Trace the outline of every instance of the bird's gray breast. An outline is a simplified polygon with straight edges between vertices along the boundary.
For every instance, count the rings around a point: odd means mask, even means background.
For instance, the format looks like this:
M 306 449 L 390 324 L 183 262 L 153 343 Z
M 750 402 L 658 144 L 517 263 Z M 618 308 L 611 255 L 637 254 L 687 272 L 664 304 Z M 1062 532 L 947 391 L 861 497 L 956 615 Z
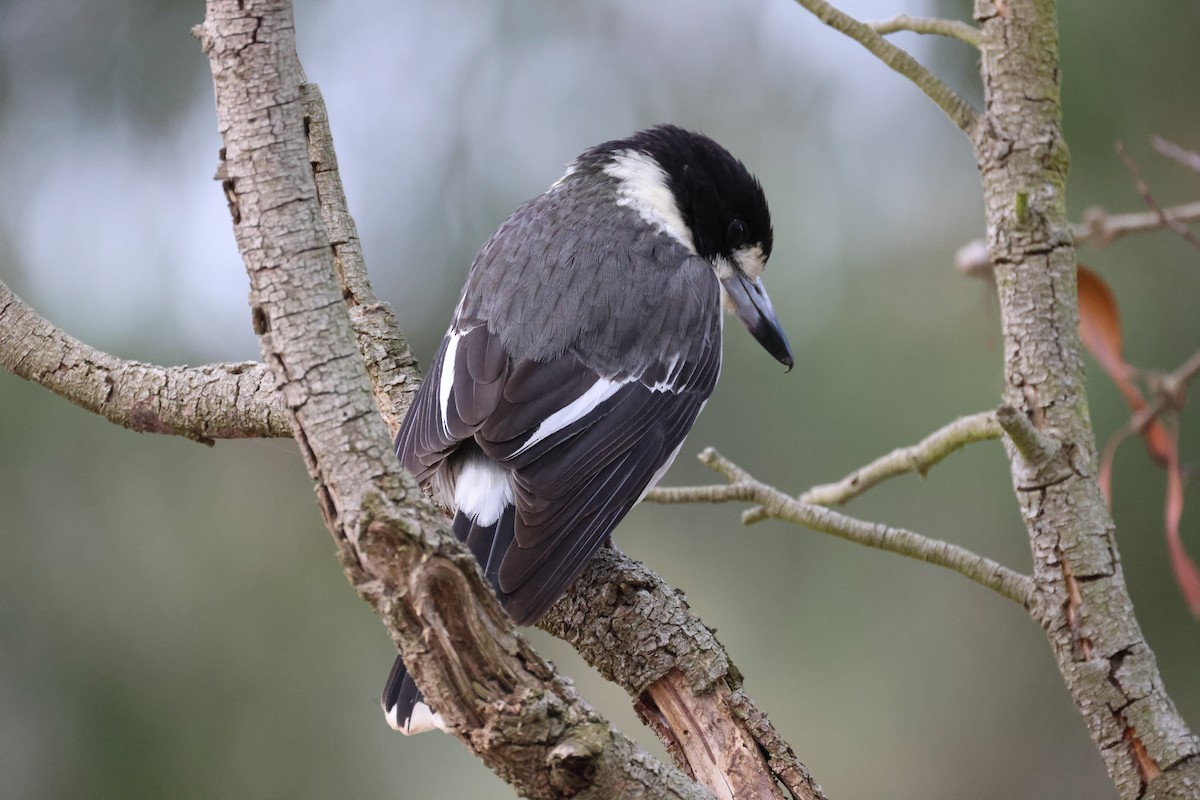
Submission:
M 463 328 L 485 322 L 515 360 L 547 361 L 570 351 L 602 375 L 609 377 L 637 375 L 651 364 L 668 361 L 698 342 L 719 334 L 719 285 L 710 264 L 689 252 L 683 244 L 646 224 L 633 209 L 615 204 L 610 187 L 603 186 L 593 191 L 569 191 L 561 186 L 523 205 L 502 225 L 475 258 L 455 323 Z

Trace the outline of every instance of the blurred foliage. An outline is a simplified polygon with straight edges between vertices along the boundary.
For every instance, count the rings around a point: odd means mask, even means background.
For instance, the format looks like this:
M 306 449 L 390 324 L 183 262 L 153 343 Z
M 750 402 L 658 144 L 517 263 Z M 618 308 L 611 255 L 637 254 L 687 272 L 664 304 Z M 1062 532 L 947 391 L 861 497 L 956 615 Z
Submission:
M 725 375 L 684 451 L 712 444 L 762 478 L 793 492 L 841 474 L 958 416 L 993 406 L 1001 384 L 998 318 L 990 290 L 953 273 L 953 250 L 983 232 L 977 177 L 966 142 L 917 91 L 786 0 L 563 4 L 536 0 L 337 4 L 308 0 L 297 5 L 301 58 L 327 97 L 347 189 L 379 293 L 391 299 L 421 358 L 432 354 L 474 251 L 514 206 L 546 187 L 583 147 L 664 120 L 699 128 L 725 143 L 762 177 L 774 210 L 777 246 L 766 280 L 797 351 L 798 368 L 786 376 L 736 326 L 729 328 Z M 383 628 L 344 583 L 293 446 L 283 442 L 222 442 L 213 448 L 121 431 L 8 374 L 0 377 L 0 796 L 6 798 L 509 797 L 512 793 L 447 736 L 403 740 L 385 728 L 375 700 L 393 652 Z M 1114 793 L 1059 679 L 1040 631 L 1016 608 L 955 575 L 774 523 L 741 529 L 735 508 L 641 508 L 620 528 L 617 542 L 679 586 L 732 651 L 752 693 L 835 798 L 1106 798 Z M 168 364 L 253 358 L 243 279 L 219 188 L 210 181 L 218 146 L 205 61 L 188 30 L 202 15 L 200 3 L 74 0 L 0 2 L 0 163 L 10 189 L 0 197 L 0 277 L 67 331 L 123 356 Z M 1196 149 L 1195 9 L 1104 1 L 1061 7 L 1065 124 L 1073 158 L 1070 209 L 1140 210 L 1140 201 L 1111 146 L 1123 138 L 1162 203 L 1196 199 L 1200 180 L 1151 153 L 1154 132 Z M 1200 635 L 1171 584 L 1162 537 L 1162 476 L 1135 445 L 1117 455 L 1114 505 L 1127 580 L 1170 691 L 1187 719 L 1200 726 Z M 954 457 L 924 480 L 900 479 L 855 502 L 849 511 L 962 543 L 1024 570 L 1029 557 L 1001 448 L 984 443 Z M 1137 365 L 1173 368 L 1197 347 L 1198 254 L 1166 233 L 1083 254 L 1120 300 L 1128 359 Z M 598 681 L 562 643 L 530 634 L 623 729 L 655 748 L 619 691 Z M 976 101 L 976 55 L 960 43 L 896 36 Z M 1101 439 L 1126 418 L 1119 395 L 1097 369 L 1090 404 Z M 969 3 L 901 7 L 863 0 L 844 7 L 865 19 L 907 12 L 970 17 Z M 1197 462 L 1200 421 L 1184 414 L 1182 460 Z M 1192 496 L 1182 533 L 1196 553 L 1200 496 Z M 713 479 L 683 457 L 668 482 Z

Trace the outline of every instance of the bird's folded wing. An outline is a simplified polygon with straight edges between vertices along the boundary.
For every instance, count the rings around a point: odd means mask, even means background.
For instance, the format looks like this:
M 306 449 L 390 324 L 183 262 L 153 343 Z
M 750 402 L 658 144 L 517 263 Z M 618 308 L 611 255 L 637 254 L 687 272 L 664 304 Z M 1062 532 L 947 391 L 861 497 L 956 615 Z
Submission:
M 719 330 L 697 331 L 696 348 L 667 363 L 653 366 L 640 376 L 617 382 L 597 375 L 571 354 L 541 367 L 557 373 L 556 385 L 574 385 L 591 380 L 589 387 L 564 406 L 556 393 L 525 393 L 516 381 L 524 375 L 534 378 L 540 370 L 523 363 L 512 371 L 496 412 L 497 426 L 485 421 L 475 437 L 483 451 L 513 471 L 517 509 L 513 544 L 503 556 L 498 575 L 505 606 L 517 621 L 536 619 L 558 598 L 609 534 L 671 461 L 715 384 L 720 360 Z M 512 437 L 511 420 L 519 418 L 543 421 Z M 545 421 L 557 419 L 550 429 Z

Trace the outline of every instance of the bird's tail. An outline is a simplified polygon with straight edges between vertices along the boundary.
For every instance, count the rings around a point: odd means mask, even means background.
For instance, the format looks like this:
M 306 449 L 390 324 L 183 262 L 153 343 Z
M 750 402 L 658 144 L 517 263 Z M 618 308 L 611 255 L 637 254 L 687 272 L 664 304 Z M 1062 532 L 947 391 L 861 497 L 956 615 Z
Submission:
M 388 725 L 408 736 L 434 729 L 444 729 L 441 717 L 424 703 L 421 695 L 401 658 L 397 656 L 383 690 L 381 701 Z M 514 537 L 515 508 L 507 505 L 497 522 L 482 527 L 462 513 L 457 514 L 453 523 L 453 530 L 457 538 L 468 546 L 483 570 L 485 577 L 499 595 L 498 574 L 501 559 Z

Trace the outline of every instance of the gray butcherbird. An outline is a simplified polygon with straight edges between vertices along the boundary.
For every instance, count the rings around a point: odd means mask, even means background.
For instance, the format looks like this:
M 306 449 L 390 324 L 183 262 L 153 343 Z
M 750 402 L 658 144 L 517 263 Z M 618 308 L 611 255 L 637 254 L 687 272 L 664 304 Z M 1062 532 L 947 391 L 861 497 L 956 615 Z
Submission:
M 722 305 L 732 311 L 771 355 L 791 369 L 792 352 L 759 277 L 773 247 L 768 206 L 760 184 L 736 158 L 707 136 L 664 125 L 586 150 L 547 192 L 523 205 L 489 239 L 475 259 L 447 333 L 404 420 L 395 447 L 403 466 L 454 512 L 453 530 L 477 558 L 505 609 L 519 626 L 533 623 L 562 595 L 622 518 L 662 477 L 715 385 L 721 366 Z M 408 734 L 440 726 L 397 657 L 381 698 L 389 725 Z

